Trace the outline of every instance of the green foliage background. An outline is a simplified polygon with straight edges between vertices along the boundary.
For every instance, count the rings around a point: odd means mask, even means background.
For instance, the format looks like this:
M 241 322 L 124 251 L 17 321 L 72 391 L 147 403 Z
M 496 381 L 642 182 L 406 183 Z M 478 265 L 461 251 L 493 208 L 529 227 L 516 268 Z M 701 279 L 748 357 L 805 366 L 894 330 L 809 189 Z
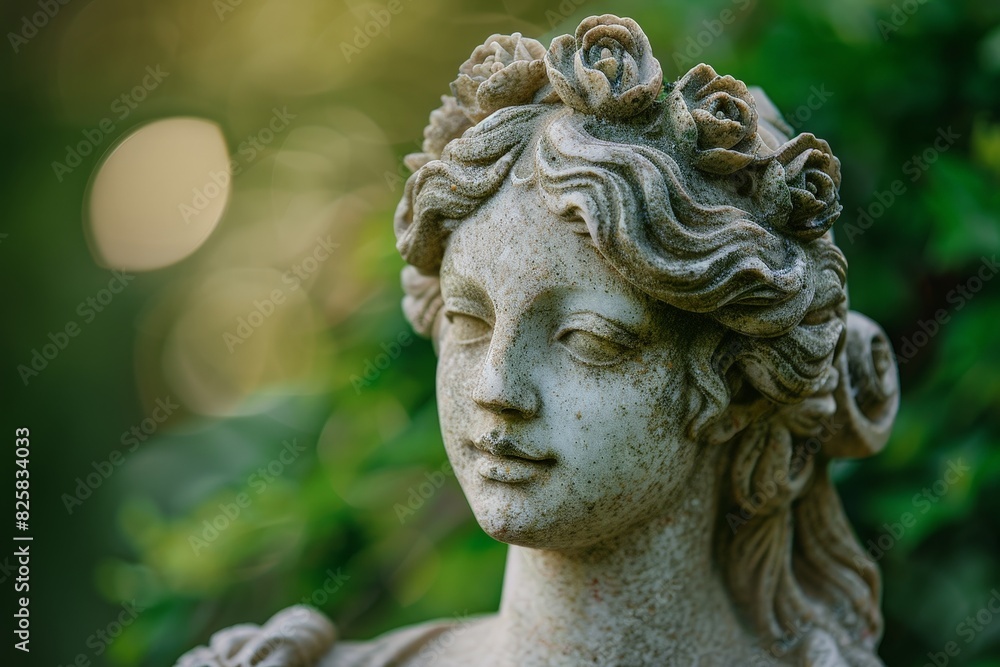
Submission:
M 898 352 L 915 343 L 899 365 L 904 398 L 892 440 L 878 457 L 837 467 L 839 488 L 862 543 L 886 541 L 892 524 L 909 511 L 917 520 L 877 558 L 883 570 L 886 628 L 881 653 L 887 665 L 921 665 L 952 640 L 962 648 L 950 665 L 1000 666 L 1000 619 L 994 618 L 967 644 L 957 627 L 1000 589 L 1000 346 L 1000 280 L 990 280 L 970 299 L 954 296 L 1000 248 L 1000 3 L 969 0 L 874 0 L 654 2 L 475 2 L 452 0 L 413 1 L 348 62 L 341 46 L 376 5 L 245 0 L 221 15 L 211 2 L 92 2 L 66 6 L 20 53 L 7 53 L 0 109 L 3 130 L 0 264 L 4 273 L 4 421 L 33 428 L 33 607 L 36 647 L 26 664 L 69 664 L 81 653 L 98 665 L 166 665 L 220 627 L 242 621 L 260 622 L 282 607 L 307 598 L 333 617 L 345 637 L 364 638 L 411 622 L 496 609 L 505 548 L 481 534 L 451 476 L 417 510 L 400 518 L 397 508 L 444 463 L 433 394 L 434 354 L 428 342 L 416 339 L 364 386 L 356 378 L 408 327 L 402 316 L 390 215 L 401 192 L 399 161 L 418 141 L 428 116 L 468 53 L 490 33 L 519 30 L 546 43 L 592 13 L 631 15 L 644 27 L 669 80 L 701 61 L 765 90 L 796 128 L 827 139 L 842 162 L 844 213 L 834 229 L 849 261 L 852 307 L 882 323 Z M 129 123 L 178 114 L 207 116 L 220 122 L 233 147 L 282 103 L 318 116 L 331 107 L 356 111 L 381 128 L 387 161 L 349 161 L 339 186 L 364 200 L 363 213 L 348 234 L 333 215 L 328 226 L 341 245 L 337 280 L 315 283 L 309 295 L 325 318 L 310 382 L 289 381 L 262 402 L 248 396 L 239 416 L 210 418 L 185 405 L 80 507 L 68 512 L 61 497 L 120 445 L 120 434 L 147 416 L 157 390 L 141 340 L 150 309 L 196 289 L 207 274 L 198 255 L 218 251 L 244 222 L 245 208 L 234 204 L 206 248 L 174 267 L 142 275 L 39 377 L 25 387 L 15 368 L 109 278 L 89 257 L 79 214 L 93 160 L 59 183 L 49 164 L 101 117 L 100 104 L 122 87 L 121 68 L 156 62 L 159 57 L 174 78 Z M 74 21 L 99 13 L 126 19 L 79 54 L 63 41 Z M 133 598 L 145 610 L 100 656 L 87 640 Z M 196 552 L 190 539 L 241 492 L 252 500 L 233 524 Z M 250 62 L 263 85 L 237 100 L 212 94 L 241 62 Z M 308 448 L 259 492 L 249 479 L 292 439 Z M 331 67 L 340 84 L 312 93 L 290 87 L 308 67 Z M 930 503 L 917 500 L 953 463 L 962 462 L 970 470 Z M 15 1 L 2 9 L 4 29 L 15 30 L 35 4 Z M 85 58 L 87 82 L 66 79 L 66 62 Z M 932 337 L 916 336 L 941 308 L 949 318 Z M 273 44 L 292 45 L 285 61 L 254 57 Z M 898 179 L 906 190 L 879 214 L 876 205 Z M 959 137 L 946 151 L 933 152 L 934 140 L 949 129 Z M 328 576 L 347 576 L 332 594 L 318 593 Z M 236 178 L 235 203 L 257 184 Z M 914 159 L 930 150 L 927 168 L 913 171 Z M 862 231 L 858 209 L 870 212 L 873 222 Z M 259 23 L 294 13 L 300 22 Z

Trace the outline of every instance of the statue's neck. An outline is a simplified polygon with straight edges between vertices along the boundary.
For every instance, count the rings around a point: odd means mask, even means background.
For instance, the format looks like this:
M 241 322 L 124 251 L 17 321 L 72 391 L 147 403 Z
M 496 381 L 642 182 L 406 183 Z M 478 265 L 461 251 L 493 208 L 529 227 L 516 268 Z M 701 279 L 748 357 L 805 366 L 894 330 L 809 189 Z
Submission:
M 675 516 L 661 517 L 593 547 L 572 552 L 510 547 L 496 637 L 498 654 L 512 657 L 511 665 L 617 665 L 700 666 L 737 664 L 753 650 L 749 633 L 741 626 L 711 557 L 715 509 L 693 505 Z

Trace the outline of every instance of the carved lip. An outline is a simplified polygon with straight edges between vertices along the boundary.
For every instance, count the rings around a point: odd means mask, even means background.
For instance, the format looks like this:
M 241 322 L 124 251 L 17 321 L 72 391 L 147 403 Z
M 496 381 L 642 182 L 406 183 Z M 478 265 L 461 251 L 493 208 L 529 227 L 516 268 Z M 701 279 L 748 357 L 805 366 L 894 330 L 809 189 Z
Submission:
M 498 458 L 515 458 L 533 462 L 546 463 L 555 463 L 555 457 L 550 455 L 539 455 L 528 453 L 512 439 L 502 435 L 498 431 L 494 430 L 486 433 L 470 443 L 477 449 Z
M 492 431 L 468 443 L 479 455 L 475 465 L 477 473 L 483 478 L 505 483 L 516 484 L 528 482 L 547 472 L 556 461 L 554 456 L 528 453 L 513 440 Z

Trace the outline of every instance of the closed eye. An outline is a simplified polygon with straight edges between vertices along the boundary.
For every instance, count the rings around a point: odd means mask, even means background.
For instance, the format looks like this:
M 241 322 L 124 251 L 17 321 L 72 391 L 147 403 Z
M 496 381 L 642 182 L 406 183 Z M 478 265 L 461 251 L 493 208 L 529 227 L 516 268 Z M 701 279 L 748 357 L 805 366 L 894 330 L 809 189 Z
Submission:
M 615 363 L 623 359 L 630 349 L 626 346 L 594 333 L 578 329 L 568 329 L 557 335 L 556 340 L 569 351 L 573 357 L 586 364 L 603 366 Z
M 444 313 L 449 323 L 448 334 L 454 342 L 464 344 L 472 344 L 488 340 L 492 331 L 491 325 L 480 317 L 461 312 L 448 310 Z

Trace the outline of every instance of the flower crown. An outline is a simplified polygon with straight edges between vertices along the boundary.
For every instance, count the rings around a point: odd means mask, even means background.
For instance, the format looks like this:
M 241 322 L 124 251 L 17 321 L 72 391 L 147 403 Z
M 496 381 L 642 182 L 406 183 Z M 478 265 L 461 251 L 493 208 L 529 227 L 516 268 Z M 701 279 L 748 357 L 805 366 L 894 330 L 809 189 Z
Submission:
M 706 175 L 731 176 L 746 168 L 776 163 L 782 168 L 789 195 L 783 231 L 806 242 L 825 234 L 839 216 L 840 163 L 826 142 L 807 132 L 785 141 L 789 130 L 759 88 L 752 94 L 744 83 L 730 76 L 719 76 L 711 66 L 699 64 L 674 83 L 664 83 L 660 64 L 653 55 L 646 35 L 634 20 L 607 14 L 583 19 L 573 35 L 554 37 L 547 51 L 539 41 L 520 35 L 492 35 L 460 66 L 458 78 L 451 84 L 452 96 L 442 96 L 443 105 L 432 113 L 425 131 L 422 152 L 406 155 L 405 164 L 414 172 L 431 160 L 439 159 L 447 143 L 501 108 L 531 104 L 563 104 L 583 114 L 621 123 L 649 121 L 650 115 L 667 123 L 677 157 L 686 155 L 691 165 Z M 758 105 L 768 113 L 762 119 L 758 112 Z

